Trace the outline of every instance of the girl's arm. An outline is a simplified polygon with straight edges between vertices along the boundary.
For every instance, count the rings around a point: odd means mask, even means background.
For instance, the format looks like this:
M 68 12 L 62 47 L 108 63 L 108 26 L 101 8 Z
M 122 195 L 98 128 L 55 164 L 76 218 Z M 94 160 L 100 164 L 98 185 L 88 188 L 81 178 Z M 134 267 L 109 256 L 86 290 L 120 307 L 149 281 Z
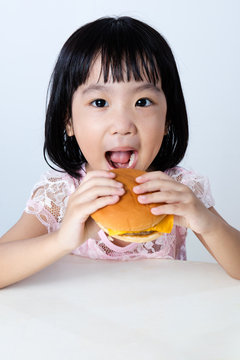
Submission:
M 31 275 L 51 264 L 78 247 L 89 237 L 94 236 L 97 232 L 97 227 L 95 222 L 88 216 L 97 210 L 109 204 L 116 203 L 124 192 L 123 185 L 114 180 L 115 174 L 107 171 L 102 170 L 89 172 L 85 177 L 78 189 L 73 193 L 69 197 L 63 221 L 59 230 L 50 234 L 46 234 L 46 229 L 35 216 L 24 213 L 19 222 L 0 239 L 0 288 L 10 285 Z
M 62 243 L 58 241 L 57 232 L 49 234 L 48 235 L 46 229 L 35 216 L 24 213 L 19 221 L 4 235 L 0 239 L 0 289 L 21 280 L 37 272 L 56 261 L 71 251 Z
M 208 209 L 215 217 L 216 224 L 214 225 L 213 230 L 205 234 L 199 234 L 195 232 L 195 234 L 202 243 L 206 248 L 215 258 L 222 267 L 227 271 L 229 275 L 239 280 L 240 280 L 240 231 L 239 231 L 228 224 L 217 212 L 213 207 Z
M 187 186 L 176 181 L 166 174 L 159 171 L 157 172 L 150 172 L 136 179 L 139 185 L 134 188 L 135 193 L 139 195 L 138 199 L 140 203 L 160 203 L 160 205 L 150 210 L 155 214 L 173 214 L 175 219 L 175 224 L 189 228 L 194 232 L 206 248 L 214 257 L 230 276 L 240 280 L 240 232 L 232 227 L 218 214 L 214 208 L 207 209 L 204 205 Z

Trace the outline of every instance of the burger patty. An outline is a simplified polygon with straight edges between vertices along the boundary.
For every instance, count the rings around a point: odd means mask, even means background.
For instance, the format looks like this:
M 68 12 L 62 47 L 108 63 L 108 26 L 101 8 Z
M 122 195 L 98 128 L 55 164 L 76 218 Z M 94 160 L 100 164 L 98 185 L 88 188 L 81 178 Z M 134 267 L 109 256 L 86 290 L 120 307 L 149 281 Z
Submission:
M 135 232 L 129 233 L 124 233 L 120 235 L 122 236 L 142 236 L 149 235 L 157 232 L 155 231 L 143 231 L 141 232 L 137 232 L 133 233 Z

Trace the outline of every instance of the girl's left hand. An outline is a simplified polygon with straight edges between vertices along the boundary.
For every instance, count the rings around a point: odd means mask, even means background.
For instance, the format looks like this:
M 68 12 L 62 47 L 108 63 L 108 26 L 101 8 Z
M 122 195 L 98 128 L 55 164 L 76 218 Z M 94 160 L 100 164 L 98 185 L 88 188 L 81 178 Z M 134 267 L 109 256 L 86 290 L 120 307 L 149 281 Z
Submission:
M 140 184 L 136 186 L 132 189 L 138 195 L 138 201 L 143 204 L 152 203 L 160 203 L 160 205 L 151 209 L 151 212 L 156 215 L 163 214 L 170 214 L 174 215 L 174 224 L 190 228 L 195 232 L 202 235 L 211 232 L 214 228 L 215 220 L 215 215 L 210 211 L 204 205 L 187 186 L 176 181 L 166 174 L 160 171 L 155 172 L 149 172 L 141 176 L 136 178 L 136 182 Z

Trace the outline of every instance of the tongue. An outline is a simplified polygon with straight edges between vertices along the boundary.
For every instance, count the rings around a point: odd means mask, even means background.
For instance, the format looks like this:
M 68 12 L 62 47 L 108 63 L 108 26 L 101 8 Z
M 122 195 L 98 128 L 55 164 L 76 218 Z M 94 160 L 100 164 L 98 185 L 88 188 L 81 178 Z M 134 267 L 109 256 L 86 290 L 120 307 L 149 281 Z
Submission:
M 110 153 L 110 160 L 115 163 L 122 163 L 124 164 L 129 162 L 132 152 L 130 151 L 115 151 Z

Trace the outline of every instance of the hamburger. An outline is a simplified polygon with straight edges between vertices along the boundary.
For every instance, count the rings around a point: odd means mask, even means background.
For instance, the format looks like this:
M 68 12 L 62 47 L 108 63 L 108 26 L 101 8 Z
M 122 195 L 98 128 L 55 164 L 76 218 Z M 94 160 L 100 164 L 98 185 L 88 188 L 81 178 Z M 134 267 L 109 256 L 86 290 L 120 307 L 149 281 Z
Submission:
M 124 184 L 125 192 L 117 203 L 106 206 L 94 212 L 91 216 L 102 230 L 110 236 L 123 241 L 140 243 L 145 242 L 152 241 L 159 237 L 163 233 L 170 233 L 173 226 L 173 215 L 155 215 L 150 212 L 151 208 L 161 205 L 160 203 L 142 204 L 138 203 L 138 195 L 133 192 L 133 187 L 137 185 L 135 178 L 142 175 L 146 172 L 140 170 L 128 168 L 119 168 L 110 170 L 116 174 L 115 180 Z

